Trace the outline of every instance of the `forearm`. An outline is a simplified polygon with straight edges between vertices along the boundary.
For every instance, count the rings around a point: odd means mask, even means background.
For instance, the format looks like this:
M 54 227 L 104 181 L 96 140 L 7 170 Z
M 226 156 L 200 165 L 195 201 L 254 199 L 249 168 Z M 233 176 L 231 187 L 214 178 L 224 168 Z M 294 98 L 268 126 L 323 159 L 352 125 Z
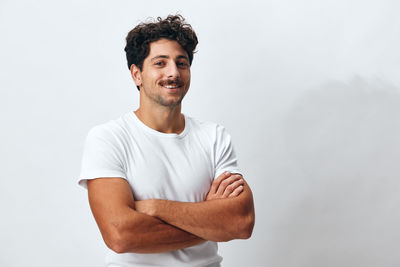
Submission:
M 115 229 L 111 238 L 104 239 L 109 247 L 113 250 L 118 253 L 134 252 L 135 253 L 160 253 L 184 248 L 199 244 L 206 241 L 192 234 L 168 224 L 156 218 L 132 210 L 132 211 L 126 213 L 125 218 L 115 223 Z
M 208 201 L 194 203 L 190 202 L 180 202 L 154 199 L 147 203 L 151 204 L 146 206 L 151 207 L 143 212 L 162 220 L 168 223 L 202 238 L 208 240 L 220 242 L 240 238 L 244 239 L 250 237 L 254 223 L 254 210 L 252 197 L 250 189 L 247 186 L 247 190 L 237 197 L 231 198 L 219 199 Z M 138 210 L 141 211 L 141 206 L 139 202 Z
M 141 253 L 159 253 L 183 248 L 195 245 L 205 241 L 201 238 L 170 225 L 158 219 L 136 211 L 135 204 L 131 189 L 127 181 L 121 178 L 108 178 L 106 179 L 94 179 L 88 181 L 88 194 L 90 206 L 103 238 L 107 246 L 114 251 L 118 253 L 130 252 Z

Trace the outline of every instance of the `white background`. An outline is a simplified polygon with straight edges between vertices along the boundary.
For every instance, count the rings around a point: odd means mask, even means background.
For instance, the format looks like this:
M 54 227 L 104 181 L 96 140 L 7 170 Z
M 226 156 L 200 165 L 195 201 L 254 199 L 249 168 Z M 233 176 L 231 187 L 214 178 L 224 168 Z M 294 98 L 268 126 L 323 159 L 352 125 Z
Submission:
M 88 207 L 86 191 L 77 185 L 83 142 L 89 128 L 138 108 L 138 93 L 129 75 L 124 52 L 124 39 L 128 31 L 146 18 L 180 12 L 195 29 L 200 42 L 192 66 L 192 86 L 183 103 L 183 111 L 189 115 L 223 124 L 231 134 L 246 178 L 253 190 L 256 208 L 256 225 L 251 239 L 220 244 L 224 266 L 302 266 L 306 267 L 333 266 L 399 266 L 400 220 L 400 163 L 400 74 L 400 5 L 398 1 L 294 1 L 282 0 L 260 1 L 111 1 L 89 0 L 54 1 L 0 0 L 0 166 L 0 266 L 103 266 L 105 246 Z

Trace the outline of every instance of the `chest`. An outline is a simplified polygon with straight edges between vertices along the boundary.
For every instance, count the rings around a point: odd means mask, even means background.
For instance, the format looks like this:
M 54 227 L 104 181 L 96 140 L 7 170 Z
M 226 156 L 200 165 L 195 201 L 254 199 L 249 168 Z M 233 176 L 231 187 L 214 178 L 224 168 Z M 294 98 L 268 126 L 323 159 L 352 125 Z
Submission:
M 189 138 L 173 140 L 158 140 L 143 138 L 140 143 L 133 142 L 127 154 L 127 177 L 132 187 L 133 193 L 136 200 L 142 200 L 152 198 L 196 202 L 204 200 L 208 192 L 214 177 L 213 153 L 211 147 L 205 142 Z

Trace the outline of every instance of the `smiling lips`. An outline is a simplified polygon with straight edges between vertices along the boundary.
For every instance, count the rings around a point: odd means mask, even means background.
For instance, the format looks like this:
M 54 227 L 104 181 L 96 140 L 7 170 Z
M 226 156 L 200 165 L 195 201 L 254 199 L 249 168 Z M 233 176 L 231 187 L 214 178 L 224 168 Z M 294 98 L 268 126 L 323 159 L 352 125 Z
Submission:
M 160 85 L 165 88 L 170 89 L 177 89 L 183 86 L 184 84 L 180 79 L 177 79 L 173 80 L 165 80 L 160 82 Z
M 168 89 L 175 89 L 180 87 L 181 86 L 171 85 L 165 85 L 167 86 L 162 86 Z

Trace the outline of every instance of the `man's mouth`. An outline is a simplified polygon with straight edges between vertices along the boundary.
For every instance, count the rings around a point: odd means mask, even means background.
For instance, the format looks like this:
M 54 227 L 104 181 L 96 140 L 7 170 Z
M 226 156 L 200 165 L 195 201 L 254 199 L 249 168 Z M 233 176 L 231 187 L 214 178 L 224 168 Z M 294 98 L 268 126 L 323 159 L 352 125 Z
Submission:
M 160 82 L 160 85 L 165 88 L 170 89 L 177 89 L 183 86 L 185 84 L 182 81 L 178 80 L 166 80 L 168 81 L 164 81 Z
M 179 88 L 182 86 L 176 85 L 164 85 L 163 87 L 167 88 L 168 89 L 174 89 Z

